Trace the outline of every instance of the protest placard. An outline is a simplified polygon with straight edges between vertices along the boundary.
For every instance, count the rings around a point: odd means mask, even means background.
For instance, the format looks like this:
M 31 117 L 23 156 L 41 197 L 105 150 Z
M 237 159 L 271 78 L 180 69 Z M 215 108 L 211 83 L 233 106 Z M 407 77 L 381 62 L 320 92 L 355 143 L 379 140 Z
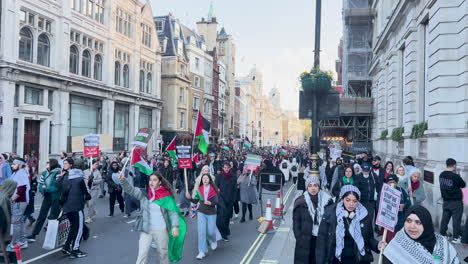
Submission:
M 401 192 L 387 184 L 384 184 L 382 188 L 378 213 L 376 219 L 376 224 L 394 233 L 394 229 L 398 221 L 398 214 L 400 206 Z
M 191 159 L 192 147 L 190 146 L 176 146 L 176 153 L 178 160 L 178 164 L 179 168 L 186 169 L 191 169 L 192 167 L 192 157 Z
M 84 148 L 83 153 L 84 157 L 98 157 L 100 153 L 99 146 L 100 136 L 95 134 L 91 134 L 83 137 L 83 144 Z
M 262 158 L 261 156 L 252 154 L 248 154 L 245 161 L 244 166 L 248 169 L 252 170 L 256 170 L 261 164 Z
M 144 148 L 146 148 L 149 141 L 154 132 L 154 130 L 149 128 L 141 128 L 135 137 L 134 141 L 131 142 L 131 145 L 134 146 L 138 146 Z

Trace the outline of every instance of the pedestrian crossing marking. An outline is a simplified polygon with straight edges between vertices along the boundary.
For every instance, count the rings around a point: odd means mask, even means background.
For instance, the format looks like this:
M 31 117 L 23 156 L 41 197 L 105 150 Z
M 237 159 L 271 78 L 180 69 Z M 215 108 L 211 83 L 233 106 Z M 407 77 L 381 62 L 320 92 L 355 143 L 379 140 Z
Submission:
M 282 228 L 278 228 L 277 231 L 280 232 L 289 232 L 290 230 L 290 228 L 288 227 L 280 227 Z
M 268 260 L 262 259 L 260 263 L 261 264 L 268 264 L 266 263 L 270 264 L 275 263 L 279 263 L 279 261 L 277 260 Z

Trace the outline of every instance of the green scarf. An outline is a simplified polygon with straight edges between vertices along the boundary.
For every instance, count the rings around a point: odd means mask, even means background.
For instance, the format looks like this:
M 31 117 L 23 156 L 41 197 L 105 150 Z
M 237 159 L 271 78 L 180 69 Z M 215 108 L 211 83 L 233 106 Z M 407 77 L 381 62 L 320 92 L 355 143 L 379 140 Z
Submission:
M 344 176 L 343 175 L 342 180 L 345 186 L 346 185 L 353 185 L 354 181 L 354 179 L 355 178 L 351 177 L 348 182 L 348 179 Z

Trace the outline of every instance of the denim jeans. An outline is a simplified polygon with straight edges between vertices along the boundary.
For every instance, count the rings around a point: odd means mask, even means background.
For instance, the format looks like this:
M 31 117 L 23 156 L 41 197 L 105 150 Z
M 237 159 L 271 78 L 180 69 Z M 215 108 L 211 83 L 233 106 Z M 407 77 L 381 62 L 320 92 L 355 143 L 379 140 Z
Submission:
M 20 243 L 25 243 L 27 242 L 26 237 L 25 222 L 24 215 L 23 215 L 25 210 L 27 206 L 27 202 L 21 202 L 15 203 L 14 201 L 11 205 L 12 211 L 12 219 L 11 217 L 12 229 L 13 233 L 12 234 L 12 245 L 16 245 Z
M 204 252 L 202 253 L 207 253 L 208 251 L 208 243 L 211 243 L 216 241 L 216 215 L 207 215 L 199 212 L 197 213 L 198 233 L 198 249 L 199 253 Z

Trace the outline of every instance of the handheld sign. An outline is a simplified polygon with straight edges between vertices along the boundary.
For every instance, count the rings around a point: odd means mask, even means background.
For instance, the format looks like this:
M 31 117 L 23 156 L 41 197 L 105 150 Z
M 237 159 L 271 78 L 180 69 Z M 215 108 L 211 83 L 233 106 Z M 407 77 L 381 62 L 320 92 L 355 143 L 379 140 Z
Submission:
M 250 170 L 254 170 L 261 165 L 262 157 L 258 155 L 250 154 L 248 154 L 246 158 L 246 160 L 244 164 L 245 167 Z
M 134 141 L 131 142 L 131 145 L 134 146 L 138 146 L 144 148 L 146 148 L 150 139 L 154 132 L 154 130 L 153 129 L 145 128 L 141 128 L 135 137 Z
M 400 206 L 401 192 L 387 184 L 384 184 L 382 190 L 380 199 L 380 203 L 378 213 L 376 219 L 376 224 L 394 233 L 394 229 L 398 221 L 398 213 Z
M 192 167 L 192 163 L 191 152 L 192 154 L 191 148 L 193 147 L 189 146 L 176 146 L 176 152 L 178 160 L 178 167 L 184 169 L 191 169 Z
M 83 144 L 84 148 L 83 153 L 84 157 L 98 157 L 99 155 L 99 135 L 92 134 L 90 135 L 84 136 L 83 140 Z

